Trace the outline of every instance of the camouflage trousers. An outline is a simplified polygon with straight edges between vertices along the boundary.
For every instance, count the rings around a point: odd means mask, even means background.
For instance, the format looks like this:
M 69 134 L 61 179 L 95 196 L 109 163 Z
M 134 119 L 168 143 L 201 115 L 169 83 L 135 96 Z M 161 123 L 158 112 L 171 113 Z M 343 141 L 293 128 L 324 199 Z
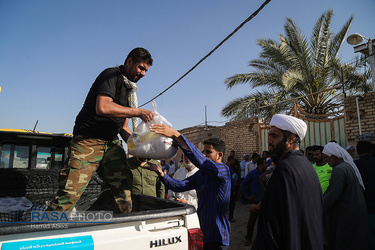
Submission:
M 115 201 L 115 213 L 127 213 L 131 211 L 132 207 L 131 192 L 132 180 L 131 173 L 125 165 L 126 156 L 120 140 L 107 141 L 99 139 L 90 138 L 78 135 L 73 137 L 71 142 L 69 160 L 66 168 L 61 170 L 59 182 L 59 194 L 57 200 L 58 210 L 67 211 L 71 211 L 85 190 L 95 170 L 103 181 L 109 184 L 113 196 Z

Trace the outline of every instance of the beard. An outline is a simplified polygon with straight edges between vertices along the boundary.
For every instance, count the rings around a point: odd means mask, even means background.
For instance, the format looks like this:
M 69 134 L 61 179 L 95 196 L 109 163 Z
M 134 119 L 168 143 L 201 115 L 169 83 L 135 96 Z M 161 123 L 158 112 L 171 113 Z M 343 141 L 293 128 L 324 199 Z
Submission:
M 281 160 L 281 156 L 286 152 L 288 148 L 287 147 L 286 142 L 282 141 L 281 141 L 273 148 L 269 148 L 270 156 L 274 158 L 274 163 L 276 164 Z
M 143 77 L 141 74 L 138 74 L 134 75 L 129 76 L 129 78 L 128 79 L 133 82 L 136 83 Z
M 321 165 L 323 165 L 323 157 L 319 158 L 321 159 L 316 160 L 314 159 L 316 163 L 316 164 L 320 166 Z

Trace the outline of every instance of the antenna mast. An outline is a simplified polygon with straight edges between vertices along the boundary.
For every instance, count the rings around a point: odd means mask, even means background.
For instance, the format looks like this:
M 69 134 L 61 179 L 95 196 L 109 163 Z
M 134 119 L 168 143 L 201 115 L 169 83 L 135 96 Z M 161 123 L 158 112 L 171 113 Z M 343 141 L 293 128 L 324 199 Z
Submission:
M 207 109 L 205 104 L 205 128 L 207 131 Z
M 35 132 L 35 130 L 37 126 L 38 122 L 38 120 L 37 120 L 34 127 L 33 132 L 34 134 Z

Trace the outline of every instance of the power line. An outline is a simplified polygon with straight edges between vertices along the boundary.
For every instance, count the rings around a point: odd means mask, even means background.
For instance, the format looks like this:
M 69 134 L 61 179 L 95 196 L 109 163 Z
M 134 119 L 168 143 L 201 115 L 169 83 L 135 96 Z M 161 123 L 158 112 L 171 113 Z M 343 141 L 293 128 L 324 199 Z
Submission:
M 271 0 L 267 0 L 253 13 L 243 22 L 231 33 L 221 42 L 212 50 L 196 64 L 188 71 L 176 81 L 167 88 L 152 99 L 145 103 L 139 106 L 140 107 L 141 107 L 151 102 L 163 94 L 171 88 L 181 80 L 192 71 L 201 63 L 206 59 L 231 37 L 241 28 L 248 22 L 256 16 Z

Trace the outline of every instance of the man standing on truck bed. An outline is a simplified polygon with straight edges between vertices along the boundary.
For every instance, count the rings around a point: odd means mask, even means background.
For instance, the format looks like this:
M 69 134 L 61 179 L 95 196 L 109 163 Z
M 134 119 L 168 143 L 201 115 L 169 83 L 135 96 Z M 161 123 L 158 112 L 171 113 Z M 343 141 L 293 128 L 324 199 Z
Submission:
M 154 115 L 153 111 L 137 108 L 137 100 L 136 93 L 137 87 L 136 82 L 143 77 L 152 64 L 153 60 L 149 52 L 143 48 L 135 48 L 128 55 L 123 65 L 106 69 L 97 77 L 90 89 L 83 106 L 76 119 L 73 131 L 73 138 L 71 142 L 68 166 L 61 171 L 59 182 L 59 191 L 57 201 L 51 204 L 51 208 L 56 210 L 71 211 L 81 196 L 95 171 L 110 187 L 115 200 L 115 212 L 125 213 L 130 212 L 132 207 L 131 196 L 131 171 L 124 166 L 126 157 L 122 144 L 117 135 L 119 134 L 126 142 L 131 133 L 128 124 L 129 118 L 133 118 L 133 130 L 136 123 L 136 116 L 146 122 L 150 121 Z
M 183 180 L 176 180 L 170 177 L 154 164 L 149 164 L 148 168 L 154 171 L 159 175 L 166 186 L 176 192 L 182 192 L 196 188 L 198 199 L 198 208 L 197 212 L 204 237 L 204 249 L 228 249 L 230 237 L 230 224 L 226 214 L 227 209 L 229 204 L 231 187 L 231 175 L 228 166 L 222 163 L 225 146 L 224 142 L 216 138 L 209 139 L 203 142 L 204 148 L 203 153 L 191 143 L 182 135 L 177 131 L 170 127 L 160 124 L 153 124 L 150 129 L 156 133 L 172 138 L 176 142 L 183 152 L 199 170 L 193 175 Z

